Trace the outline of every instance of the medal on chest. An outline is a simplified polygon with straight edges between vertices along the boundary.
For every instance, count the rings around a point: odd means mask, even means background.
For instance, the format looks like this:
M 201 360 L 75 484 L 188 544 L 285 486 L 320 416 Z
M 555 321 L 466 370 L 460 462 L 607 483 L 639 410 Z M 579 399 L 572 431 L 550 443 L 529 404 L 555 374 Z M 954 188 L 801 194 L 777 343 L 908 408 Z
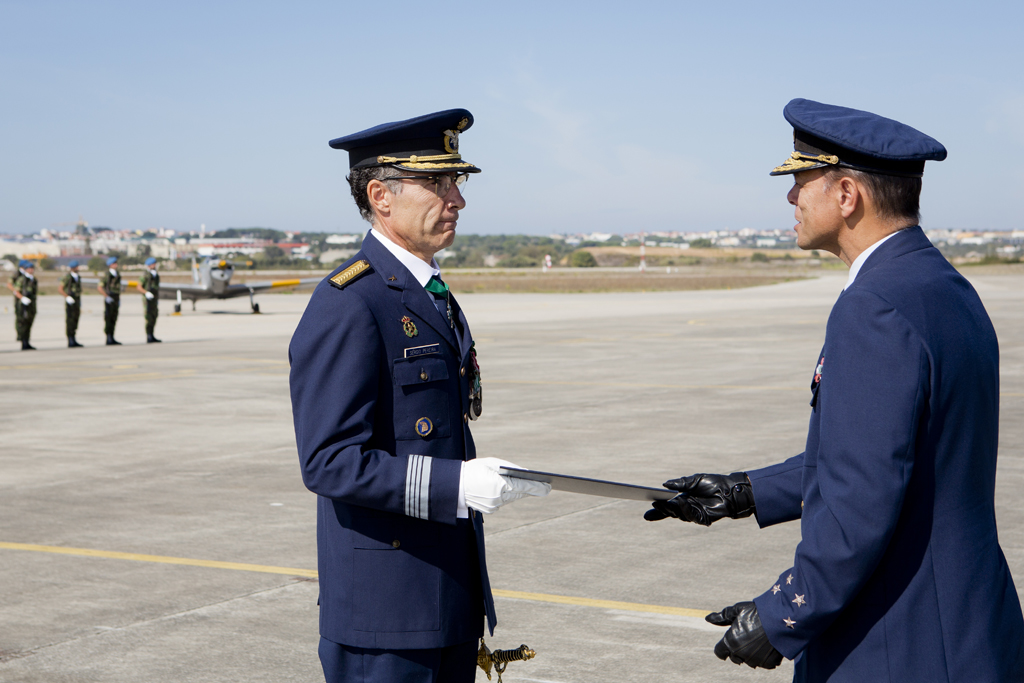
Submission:
M 468 414 L 471 420 L 475 420 L 479 418 L 482 412 L 482 399 L 481 374 L 474 342 L 471 347 L 469 355 L 470 371 L 470 389 Z

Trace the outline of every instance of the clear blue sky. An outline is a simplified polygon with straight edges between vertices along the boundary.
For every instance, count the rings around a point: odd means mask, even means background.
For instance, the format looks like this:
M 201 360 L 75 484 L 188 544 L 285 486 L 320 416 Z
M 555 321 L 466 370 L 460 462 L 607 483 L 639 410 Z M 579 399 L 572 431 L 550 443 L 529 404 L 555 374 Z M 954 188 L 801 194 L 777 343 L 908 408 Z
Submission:
M 469 108 L 477 122 L 461 139 L 462 154 L 485 170 L 470 181 L 459 231 L 476 233 L 792 228 L 792 213 L 784 198 L 790 182 L 766 174 L 791 152 L 791 131 L 780 113 L 788 99 L 800 97 L 865 109 L 901 120 L 942 141 L 950 151 L 947 161 L 927 165 L 923 198 L 924 226 L 999 229 L 1024 228 L 1018 202 L 1024 195 L 1024 3 L 904 2 L 504 2 L 139 2 L 0 0 L 0 232 L 31 232 L 83 216 L 92 224 L 124 229 L 264 226 L 290 230 L 363 231 L 345 183 L 346 154 L 329 149 L 327 140 L 377 124 L 453 107 Z

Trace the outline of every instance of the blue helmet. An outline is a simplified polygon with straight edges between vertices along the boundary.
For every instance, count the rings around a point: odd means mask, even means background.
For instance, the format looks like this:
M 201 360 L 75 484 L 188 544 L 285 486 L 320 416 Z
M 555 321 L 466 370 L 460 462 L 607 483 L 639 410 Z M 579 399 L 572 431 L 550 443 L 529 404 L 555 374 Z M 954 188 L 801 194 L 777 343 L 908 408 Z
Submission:
M 34 268 L 34 263 L 28 260 L 22 259 L 19 263 L 19 268 L 23 269 L 28 268 Z
M 71 268 L 75 268 L 79 266 L 79 262 L 77 260 L 73 260 L 68 263 L 68 267 Z
M 156 262 L 156 258 L 152 257 L 150 257 L 145 260 L 144 264 L 147 266 L 154 265 Z
M 116 256 L 112 256 L 106 259 L 106 266 L 110 266 L 116 263 L 117 263 L 118 259 Z

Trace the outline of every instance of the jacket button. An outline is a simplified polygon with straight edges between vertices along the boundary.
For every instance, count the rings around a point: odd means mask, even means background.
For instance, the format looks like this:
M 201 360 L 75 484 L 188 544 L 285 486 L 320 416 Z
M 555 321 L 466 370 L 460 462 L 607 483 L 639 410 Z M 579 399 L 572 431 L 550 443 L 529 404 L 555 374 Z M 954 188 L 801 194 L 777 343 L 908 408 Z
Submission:
M 426 381 L 430 378 L 428 374 L 425 370 L 421 370 L 420 377 L 421 381 Z
M 398 539 L 394 539 L 396 540 L 393 540 L 392 545 L 396 549 L 400 547 L 400 542 Z
M 464 413 L 464 423 L 465 421 L 468 425 L 469 418 L 468 413 Z
M 465 376 L 465 371 L 466 373 L 465 367 L 462 367 L 460 370 L 460 376 Z

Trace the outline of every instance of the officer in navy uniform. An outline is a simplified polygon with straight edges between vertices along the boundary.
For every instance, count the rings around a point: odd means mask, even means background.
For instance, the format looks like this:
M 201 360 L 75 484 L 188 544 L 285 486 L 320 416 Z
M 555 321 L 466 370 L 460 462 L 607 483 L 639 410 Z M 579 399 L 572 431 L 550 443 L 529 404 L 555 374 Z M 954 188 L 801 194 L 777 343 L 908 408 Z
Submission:
M 320 657 L 327 683 L 346 681 L 474 681 L 478 641 L 486 618 L 492 633 L 496 619 L 486 568 L 481 514 L 526 495 L 547 495 L 549 485 L 501 476 L 498 469 L 512 464 L 493 458 L 477 459 L 469 424 L 481 412 L 479 370 L 467 318 L 441 278 L 434 254 L 453 243 L 467 175 L 481 170 L 460 158 L 458 137 L 474 123 L 469 111 L 456 109 L 380 126 L 331 141 L 331 147 L 349 151 L 349 185 L 361 215 L 373 225 L 357 254 L 316 287 L 289 347 L 291 397 L 303 483 L 318 496 L 318 562 L 320 593 Z
M 772 669 L 784 657 L 795 660 L 796 682 L 1024 681 L 1024 619 L 1016 590 L 997 538 L 994 504 L 999 406 L 998 346 L 995 331 L 975 290 L 944 258 L 919 228 L 919 197 L 925 161 L 945 159 L 947 150 L 937 141 L 904 124 L 862 111 L 796 98 L 783 111 L 794 130 L 795 150 L 771 175 L 795 175 L 787 200 L 794 205 L 798 246 L 832 252 L 850 266 L 848 282 L 832 310 L 813 375 L 810 426 L 804 452 L 778 465 L 729 475 L 697 474 L 665 483 L 681 494 L 645 513 L 650 521 L 670 516 L 708 526 L 720 518 L 755 516 L 760 527 L 800 519 L 802 533 L 793 564 L 761 595 L 708 616 L 711 623 L 730 627 L 714 650 L 720 658 Z

